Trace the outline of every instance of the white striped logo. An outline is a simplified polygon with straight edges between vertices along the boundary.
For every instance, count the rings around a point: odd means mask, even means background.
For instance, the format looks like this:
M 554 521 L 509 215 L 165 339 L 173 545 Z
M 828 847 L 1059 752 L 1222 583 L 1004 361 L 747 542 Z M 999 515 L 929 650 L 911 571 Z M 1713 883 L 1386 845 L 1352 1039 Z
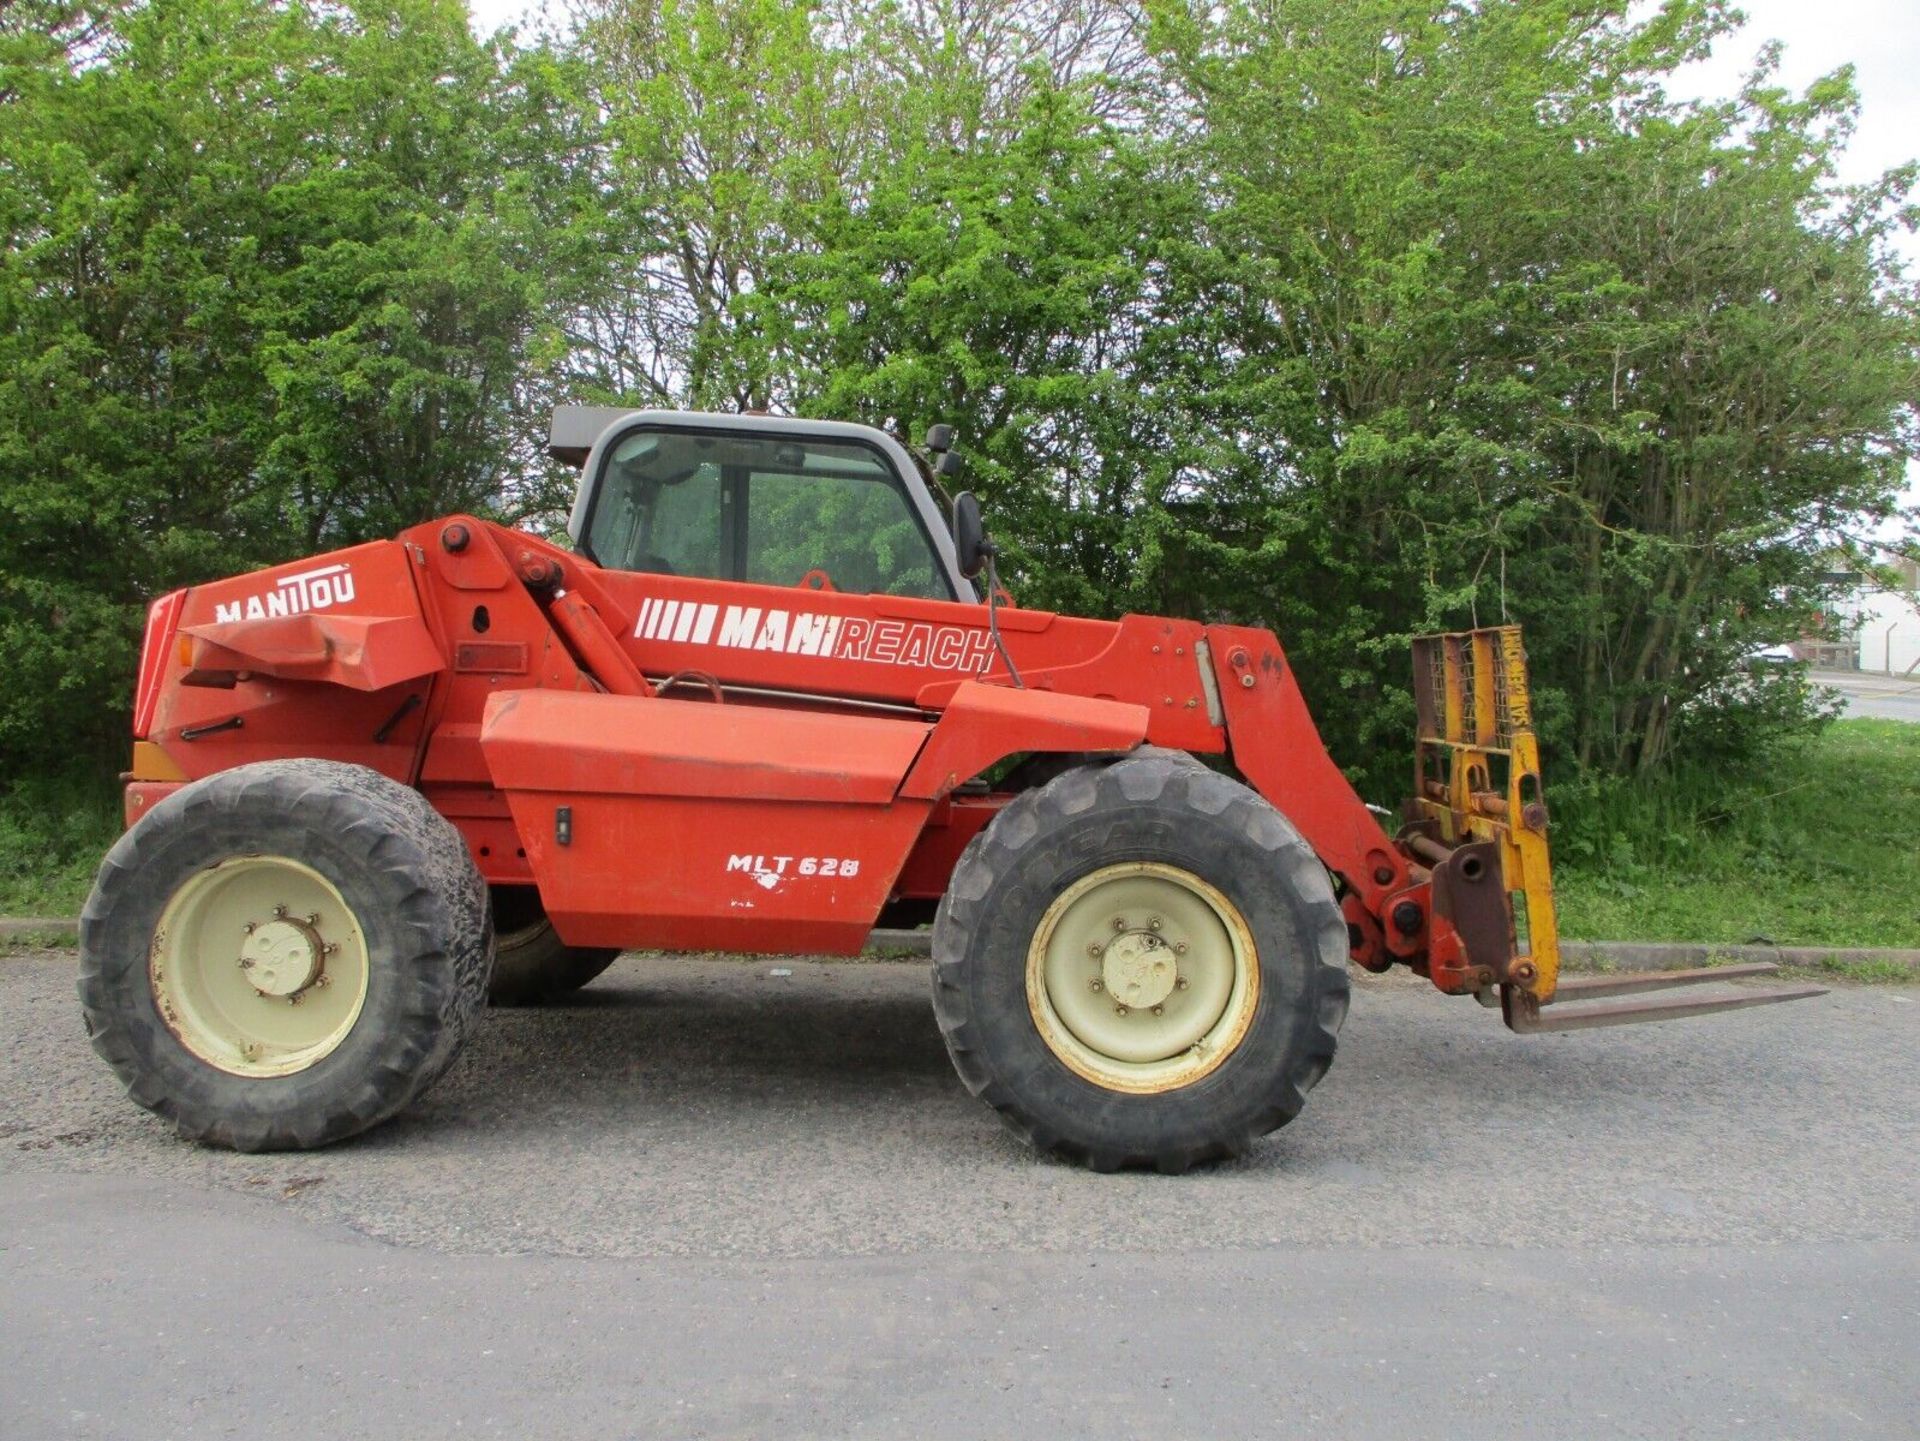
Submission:
M 635 639 L 894 664 L 969 674 L 985 672 L 995 652 L 990 634 L 984 627 L 853 617 L 781 609 L 652 598 L 644 599 L 633 633 Z
M 712 637 L 719 610 L 718 605 L 650 598 L 644 602 L 634 633 L 636 638 L 666 640 L 685 643 L 706 644 Z

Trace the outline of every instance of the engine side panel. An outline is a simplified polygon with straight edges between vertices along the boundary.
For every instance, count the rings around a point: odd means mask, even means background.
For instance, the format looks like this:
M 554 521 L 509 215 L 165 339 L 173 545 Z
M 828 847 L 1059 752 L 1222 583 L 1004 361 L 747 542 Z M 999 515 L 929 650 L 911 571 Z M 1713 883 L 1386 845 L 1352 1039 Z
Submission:
M 479 739 L 496 784 L 505 792 L 527 860 L 557 931 L 569 944 L 852 954 L 864 943 L 932 806 L 896 794 L 932 727 L 920 722 L 612 695 L 530 691 L 491 700 Z

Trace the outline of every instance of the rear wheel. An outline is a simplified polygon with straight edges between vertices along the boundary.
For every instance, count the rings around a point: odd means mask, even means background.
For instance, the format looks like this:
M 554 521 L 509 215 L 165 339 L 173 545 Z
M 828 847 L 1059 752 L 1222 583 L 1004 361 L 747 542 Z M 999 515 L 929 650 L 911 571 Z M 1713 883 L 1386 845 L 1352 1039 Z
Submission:
M 1148 1165 L 1169 1171 L 1237 1153 L 1293 1117 L 1330 1062 L 1348 998 L 1346 929 L 1323 867 L 1293 827 L 1251 790 L 1180 757 L 1149 752 L 1106 766 L 1076 769 L 1010 803 L 962 857 L 942 906 L 934 937 L 936 1013 L 962 1081 L 1034 1145 L 1105 1169 Z
M 492 939 L 484 887 L 459 835 L 418 793 L 361 766 L 293 759 L 240 767 L 187 786 L 155 807 L 108 852 L 82 916 L 79 990 L 90 1037 L 137 1102 L 168 1119 L 187 1137 L 244 1150 L 311 1148 L 355 1134 L 395 1114 L 443 1074 L 483 1010 Z
M 615 948 L 570 947 L 560 940 L 542 906 L 537 889 L 530 886 L 500 886 L 492 888 L 491 897 L 498 950 L 488 993 L 491 1003 L 502 1006 L 528 1005 L 581 988 L 602 974 L 621 953 Z

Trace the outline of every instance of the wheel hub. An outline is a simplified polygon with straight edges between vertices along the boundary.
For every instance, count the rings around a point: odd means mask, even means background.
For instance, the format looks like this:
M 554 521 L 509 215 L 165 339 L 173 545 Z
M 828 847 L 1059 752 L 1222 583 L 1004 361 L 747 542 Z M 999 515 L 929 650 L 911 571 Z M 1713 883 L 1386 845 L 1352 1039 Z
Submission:
M 1128 930 L 1105 946 L 1102 958 L 1102 981 L 1116 1002 L 1135 1009 L 1148 1008 L 1161 1004 L 1174 990 L 1178 977 L 1175 955 L 1171 947 L 1152 931 Z
M 165 1025 L 188 1052 L 218 1069 L 246 1077 L 284 1076 L 306 1069 L 335 1050 L 354 1028 L 371 989 L 372 971 L 366 935 L 338 888 L 311 865 L 287 855 L 251 854 L 228 857 L 186 878 L 163 908 L 151 942 L 148 969 L 156 1008 Z
M 240 964 L 254 988 L 267 997 L 292 997 L 312 985 L 321 976 L 325 946 L 312 924 L 280 917 L 255 926 L 242 942 Z
M 1044 1043 L 1069 1069 L 1111 1090 L 1148 1094 L 1194 1083 L 1224 1061 L 1248 1031 L 1259 998 L 1257 955 L 1247 923 L 1224 893 L 1190 871 L 1159 861 L 1113 863 L 1083 876 L 1057 895 L 1040 919 L 1029 947 L 1026 982 L 1029 1008 Z

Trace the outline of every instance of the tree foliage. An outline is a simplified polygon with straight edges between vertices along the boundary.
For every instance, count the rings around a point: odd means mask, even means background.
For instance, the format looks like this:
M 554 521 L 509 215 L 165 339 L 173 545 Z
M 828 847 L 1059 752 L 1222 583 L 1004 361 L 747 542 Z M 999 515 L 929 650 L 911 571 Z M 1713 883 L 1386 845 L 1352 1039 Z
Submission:
M 590 0 L 566 37 L 477 44 L 448 0 L 7 1 L 0 9 L 0 595 L 0 754 L 41 764 L 69 745 L 113 744 L 144 598 L 170 586 L 461 508 L 550 513 L 562 482 L 536 455 L 544 408 L 557 399 L 775 410 L 865 420 L 910 437 L 932 420 L 956 424 L 1022 600 L 1093 613 L 1153 610 L 1274 625 L 1292 650 L 1332 749 L 1383 800 L 1399 789 L 1411 712 L 1403 641 L 1417 630 L 1524 621 L 1553 758 L 1612 773 L 1658 770 L 1678 754 L 1744 756 L 1808 716 L 1806 698 L 1745 675 L 1745 652 L 1818 623 L 1836 545 L 1888 516 L 1915 437 L 1920 312 L 1888 241 L 1908 222 L 1912 167 L 1852 190 L 1834 180 L 1858 103 L 1847 71 L 1789 94 L 1764 58 L 1738 96 L 1681 105 L 1662 88 L 1676 66 L 1737 34 L 1724 0 L 1219 0 Z
M 1321 681 L 1321 709 L 1362 739 L 1405 724 L 1404 683 L 1393 656 L 1405 632 L 1509 617 L 1527 622 L 1551 735 L 1591 766 L 1647 770 L 1667 759 L 1688 714 L 1747 706 L 1757 687 L 1729 685 L 1752 646 L 1800 633 L 1826 598 L 1821 551 L 1858 516 L 1884 516 L 1913 440 L 1914 298 L 1884 246 L 1909 174 L 1857 195 L 1833 191 L 1833 162 L 1856 100 L 1844 72 L 1797 99 L 1769 86 L 1763 70 L 1738 98 L 1713 106 L 1673 105 L 1660 80 L 1731 26 L 1722 6 L 1676 2 L 1637 22 L 1624 7 L 1552 2 L 1427 5 L 1293 1 L 1156 12 L 1157 38 L 1199 124 L 1188 155 L 1218 200 L 1191 258 L 1206 279 L 1192 350 L 1217 356 L 1211 419 L 1223 459 L 1207 529 L 1240 537 L 1217 571 L 1223 594 L 1243 593 L 1249 572 Z
M 446 510 L 516 505 L 527 451 L 513 434 L 514 398 L 553 357 L 576 263 L 566 207 L 582 122 L 553 61 L 475 44 L 462 6 L 441 0 L 372 0 L 352 8 L 265 5 L 253 0 L 162 0 L 98 12 L 10 0 L 0 58 L 0 221 L 6 236 L 0 307 L 0 753 L 28 765 L 117 749 L 144 600 L 178 585 L 369 537 Z

